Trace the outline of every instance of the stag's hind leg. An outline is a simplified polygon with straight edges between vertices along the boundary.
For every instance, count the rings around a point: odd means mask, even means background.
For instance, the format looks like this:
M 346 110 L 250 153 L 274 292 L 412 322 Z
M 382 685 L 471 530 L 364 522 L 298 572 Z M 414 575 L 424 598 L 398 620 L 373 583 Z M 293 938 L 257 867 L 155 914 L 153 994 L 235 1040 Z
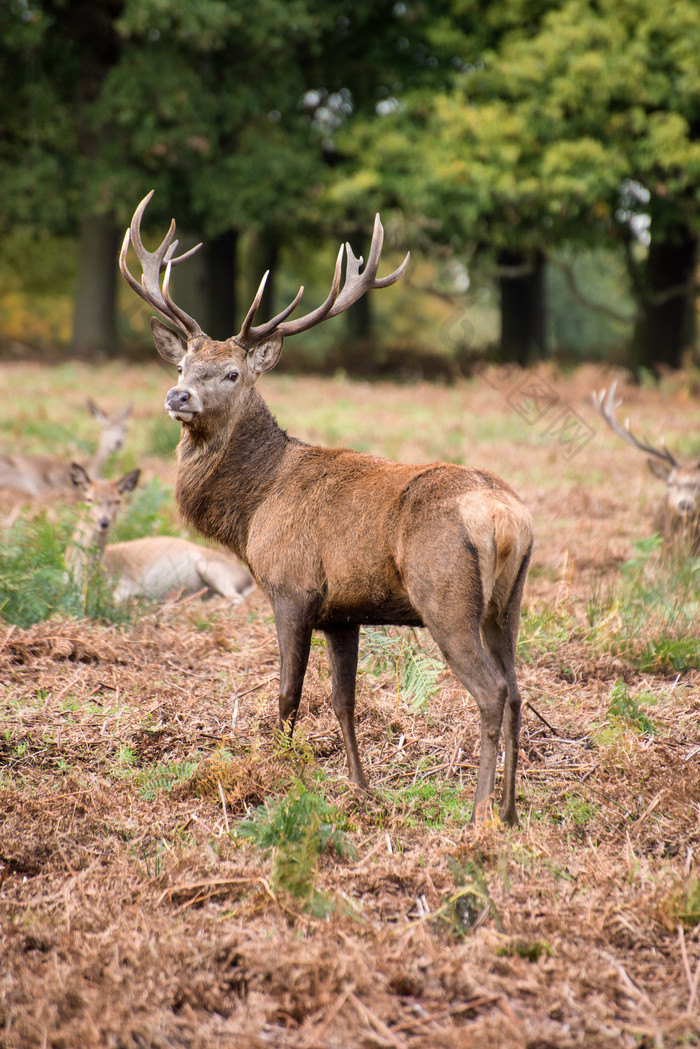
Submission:
M 429 580 L 416 578 L 414 587 L 409 587 L 409 595 L 454 674 L 475 700 L 480 711 L 481 739 L 480 763 L 471 822 L 485 816 L 494 791 L 496 762 L 504 709 L 508 693 L 508 685 L 504 674 L 482 642 L 481 626 L 484 610 L 483 590 L 477 552 L 469 548 L 460 576 L 456 577 L 452 565 L 444 571 L 435 572 Z
M 472 630 L 462 631 L 445 630 L 441 624 L 426 622 L 431 634 L 441 650 L 446 661 L 457 678 L 474 699 L 479 709 L 481 730 L 479 770 L 472 814 L 472 823 L 485 816 L 490 806 L 495 784 L 495 774 L 501 728 L 508 691 L 507 681 L 484 647 L 478 634 Z
M 515 664 L 517 641 L 520 619 L 520 609 L 531 553 L 531 547 L 523 558 L 502 612 L 499 614 L 493 606 L 489 608 L 482 624 L 482 633 L 485 644 L 494 661 L 505 677 L 508 690 L 507 703 L 503 722 L 505 749 L 504 783 L 500 817 L 505 822 L 514 825 L 518 823 L 515 801 L 515 787 L 520 741 L 521 717 L 521 698 L 517 681 Z
M 521 700 L 515 672 L 515 652 L 512 640 L 495 620 L 486 618 L 482 627 L 485 644 L 496 666 L 501 670 L 507 684 L 507 698 L 503 720 L 505 755 L 503 794 L 502 802 L 499 813 L 503 822 L 516 826 L 518 822 L 515 801 L 515 785 L 519 748 L 521 716 Z

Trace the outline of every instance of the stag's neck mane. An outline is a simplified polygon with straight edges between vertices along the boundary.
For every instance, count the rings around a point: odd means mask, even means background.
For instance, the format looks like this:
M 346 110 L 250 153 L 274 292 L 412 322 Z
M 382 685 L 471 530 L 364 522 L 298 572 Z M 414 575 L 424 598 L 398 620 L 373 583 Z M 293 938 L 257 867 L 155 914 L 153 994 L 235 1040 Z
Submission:
M 245 410 L 213 434 L 206 436 L 184 425 L 177 453 L 176 500 L 181 514 L 187 523 L 204 536 L 225 546 L 246 562 L 246 548 L 251 518 L 272 488 L 289 446 L 298 442 L 288 436 L 278 425 L 261 396 L 254 388 L 249 392 Z

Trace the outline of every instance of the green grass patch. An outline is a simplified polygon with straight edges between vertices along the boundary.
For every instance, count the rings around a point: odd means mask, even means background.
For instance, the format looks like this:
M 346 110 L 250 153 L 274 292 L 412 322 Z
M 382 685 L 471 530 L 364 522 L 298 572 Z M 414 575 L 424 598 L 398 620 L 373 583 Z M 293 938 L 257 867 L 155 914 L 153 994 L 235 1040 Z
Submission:
M 598 593 L 589 601 L 588 617 L 592 627 L 592 639 L 595 644 L 614 655 L 620 655 L 641 671 L 651 673 L 680 673 L 700 668 L 700 559 L 683 556 L 669 556 L 664 552 L 661 538 L 656 535 L 635 544 L 635 555 L 622 566 L 620 580 L 606 595 Z
M 27 519 L 19 519 L 4 534 L 0 550 L 0 618 L 24 628 L 59 613 L 69 616 L 80 615 L 82 611 L 82 598 L 76 587 L 66 580 L 64 554 L 73 526 L 64 519 L 55 527 L 43 513 Z
M 471 817 L 472 803 L 466 795 L 463 787 L 453 782 L 427 781 L 396 790 L 387 790 L 386 794 L 396 808 L 396 817 L 400 825 L 405 827 L 420 828 L 442 831 L 449 827 L 464 827 Z
M 521 617 L 518 645 L 518 655 L 527 662 L 534 662 L 541 656 L 556 651 L 570 639 L 575 628 L 573 620 L 569 615 L 560 609 L 538 608 L 537 610 L 525 609 Z
M 653 693 L 645 692 L 632 694 L 627 686 L 622 680 L 618 680 L 611 690 L 608 711 L 608 719 L 613 723 L 622 723 L 643 734 L 652 735 L 656 732 L 655 722 L 642 708 L 656 702 L 656 698 Z

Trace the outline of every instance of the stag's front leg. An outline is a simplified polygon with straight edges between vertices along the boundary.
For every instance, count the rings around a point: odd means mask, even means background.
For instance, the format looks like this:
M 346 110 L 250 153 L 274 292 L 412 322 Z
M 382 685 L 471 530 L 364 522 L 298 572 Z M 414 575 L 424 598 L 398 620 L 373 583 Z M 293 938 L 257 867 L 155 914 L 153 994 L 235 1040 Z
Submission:
M 357 663 L 358 659 L 359 625 L 343 625 L 324 628 L 324 632 L 327 640 L 332 673 L 332 700 L 335 713 L 341 726 L 348 762 L 350 780 L 363 789 L 368 789 L 368 783 L 362 767 L 356 739 L 354 717 Z
M 302 692 L 304 678 L 308 662 L 312 632 L 310 611 L 302 605 L 290 602 L 277 602 L 274 607 L 275 623 L 280 654 L 279 725 L 281 731 L 291 737 L 296 719 Z

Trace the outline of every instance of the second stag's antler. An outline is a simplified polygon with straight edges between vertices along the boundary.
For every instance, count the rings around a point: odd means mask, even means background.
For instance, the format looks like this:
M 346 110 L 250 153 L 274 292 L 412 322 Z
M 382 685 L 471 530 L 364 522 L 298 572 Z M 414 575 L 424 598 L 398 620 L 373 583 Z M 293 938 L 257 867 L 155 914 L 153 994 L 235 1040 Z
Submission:
M 265 273 L 240 330 L 234 339 L 241 347 L 250 348 L 276 331 L 285 336 L 306 331 L 325 320 L 338 315 L 355 303 L 369 290 L 387 287 L 395 283 L 404 273 L 410 258 L 410 251 L 399 267 L 388 276 L 378 278 L 377 274 L 383 243 L 383 227 L 377 213 L 367 264 L 362 272 L 363 257 L 356 257 L 349 244 L 340 245 L 330 291 L 324 303 L 309 313 L 291 320 L 287 320 L 302 298 L 304 290 L 302 285 L 290 304 L 277 315 L 263 324 L 254 327 L 253 321 L 261 302 L 269 272 Z M 178 257 L 173 257 L 179 241 L 173 239 L 176 227 L 173 219 L 164 240 L 155 252 L 149 253 L 144 248 L 140 232 L 140 224 L 146 207 L 153 194 L 152 190 L 140 203 L 126 232 L 120 256 L 120 270 L 132 289 L 167 320 L 173 323 L 186 338 L 204 334 L 196 321 L 175 304 L 169 292 L 171 267 L 194 255 L 201 243 Z M 126 259 L 130 242 L 142 267 L 141 283 L 129 271 Z M 344 283 L 341 290 L 342 265 L 344 256 L 346 260 Z M 160 276 L 165 273 L 161 289 Z
M 592 396 L 594 405 L 611 428 L 628 443 L 660 460 L 669 466 L 676 467 L 680 465 L 679 461 L 663 443 L 660 449 L 638 438 L 631 432 L 628 417 L 622 426 L 614 413 L 623 404 L 622 399 L 616 400 L 616 389 L 617 381 L 615 380 L 607 391 L 604 387 L 600 392 L 594 392 Z

